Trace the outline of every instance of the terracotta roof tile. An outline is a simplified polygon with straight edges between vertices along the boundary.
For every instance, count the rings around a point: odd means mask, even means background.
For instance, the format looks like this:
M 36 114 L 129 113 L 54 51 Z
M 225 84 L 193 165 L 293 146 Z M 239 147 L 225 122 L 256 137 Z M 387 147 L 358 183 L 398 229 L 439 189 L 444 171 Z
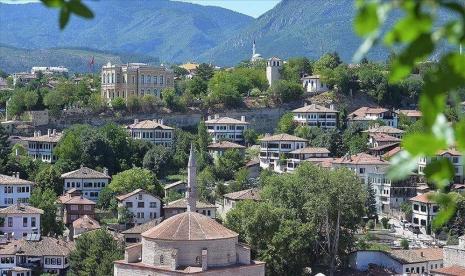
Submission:
M 242 124 L 244 125 L 249 124 L 248 122 L 239 120 L 233 118 L 227 117 L 221 117 L 219 118 L 208 120 L 205 121 L 206 124 Z
M 379 107 L 375 108 L 369 107 L 362 107 L 349 114 L 349 117 L 364 117 L 368 114 L 376 114 L 383 113 L 389 111 L 388 109 Z
M 314 104 L 311 104 L 306 106 L 293 110 L 292 112 L 295 113 L 333 113 L 338 113 L 338 111 L 333 109 L 327 108 L 323 106 Z
M 66 195 L 60 196 L 57 200 L 58 202 L 64 204 L 68 204 L 87 205 L 95 205 L 96 203 L 86 198 L 81 195 L 77 196 L 73 196 L 69 194 L 64 194 Z
M 208 148 L 211 149 L 245 149 L 245 147 L 236 143 L 235 143 L 228 141 L 219 141 L 219 142 L 208 145 Z
M 179 180 L 181 181 L 172 182 L 174 183 L 166 184 L 163 188 L 166 190 L 168 190 L 174 187 L 178 186 L 183 185 L 187 186 L 187 182 L 183 180 Z
M 53 238 L 49 237 L 42 237 L 39 241 L 18 240 L 14 240 L 6 244 L 0 246 L 0 255 L 11 255 L 13 254 L 31 256 L 68 256 L 74 248 L 74 242 L 67 242 L 60 239 Z M 15 251 L 15 244 L 17 249 Z M 18 248 L 21 250 L 17 252 Z
M 11 176 L 0 174 L 0 184 L 3 185 L 34 185 L 34 182 L 18 178 Z
M 422 115 L 421 111 L 415 110 L 399 110 L 399 113 L 402 114 L 403 114 L 408 117 L 421 117 Z
M 156 128 L 168 130 L 173 130 L 174 128 L 167 126 L 158 122 L 154 120 L 144 120 L 139 122 L 131 124 L 127 127 L 130 129 L 156 129 Z
M 436 269 L 429 271 L 434 275 L 453 276 L 464 276 L 465 274 L 465 267 L 460 266 L 456 265 L 453 265 L 453 266 Z
M 166 240 L 211 240 L 233 238 L 239 236 L 234 231 L 230 230 L 214 220 L 201 214 L 194 212 L 183 212 L 185 213 L 178 214 L 167 219 L 158 225 L 147 231 L 142 233 L 142 237 L 153 239 Z
M 271 141 L 297 141 L 308 142 L 307 140 L 302 138 L 284 133 L 285 134 L 278 134 L 270 136 L 266 136 L 258 140 L 261 141 L 266 141 L 264 142 Z
M 2 209 L 0 209 L 0 214 L 17 214 L 21 215 L 22 214 L 42 214 L 45 212 L 41 209 L 37 208 L 27 205 L 21 204 L 14 204 Z
M 362 165 L 360 164 L 373 165 L 388 165 L 388 162 L 384 160 L 379 157 L 375 156 L 365 153 L 360 153 L 355 155 L 349 156 L 345 156 L 337 159 L 333 161 L 333 163 L 338 164 L 355 164 Z
M 168 203 L 163 207 L 164 209 L 177 208 L 187 208 L 187 200 L 186 198 L 182 198 Z M 216 206 L 212 204 L 199 201 L 197 201 L 196 204 L 197 209 L 210 208 L 216 208 Z
M 158 218 L 139 225 L 133 227 L 124 231 L 122 231 L 122 234 L 140 234 L 154 227 L 162 222 L 162 218 Z
M 292 154 L 329 154 L 330 152 L 327 148 L 319 147 L 307 147 L 299 149 L 289 152 Z
M 74 229 L 79 228 L 90 229 L 88 230 L 98 229 L 100 228 L 100 224 L 94 219 L 86 215 L 85 215 L 72 222 L 74 223 L 73 224 L 73 227 Z
M 362 132 L 373 133 L 377 133 L 396 134 L 400 134 L 404 133 L 404 131 L 390 126 L 377 126 L 373 127 L 372 127 L 367 130 L 366 130 Z
M 158 197 L 159 196 L 153 195 L 142 189 L 137 189 L 131 192 L 126 194 L 120 195 L 116 197 L 118 201 L 121 201 L 126 199 L 132 196 L 140 193 L 147 194 L 151 195 L 157 198 L 160 198 Z
M 426 203 L 434 203 L 434 201 L 430 200 L 430 197 L 434 195 L 436 193 L 433 191 L 431 191 L 429 192 L 415 196 L 415 197 L 410 198 L 410 201 Z
M 403 263 L 416 263 L 429 261 L 442 260 L 443 258 L 443 248 L 423 248 L 421 249 L 396 250 L 389 251 L 389 255 Z
M 400 142 L 401 140 L 401 139 L 382 133 L 370 133 L 370 136 L 377 141 L 382 142 Z
M 62 133 L 58 132 L 54 135 L 54 134 L 47 135 L 49 134 L 33 137 L 24 137 L 23 140 L 33 142 L 46 142 L 57 143 L 62 137 L 63 136 Z

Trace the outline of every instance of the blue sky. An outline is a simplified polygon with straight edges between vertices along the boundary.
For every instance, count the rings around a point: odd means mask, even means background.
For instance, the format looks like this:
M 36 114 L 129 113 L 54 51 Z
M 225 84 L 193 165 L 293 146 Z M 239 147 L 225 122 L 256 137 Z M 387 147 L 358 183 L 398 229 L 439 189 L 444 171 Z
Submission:
M 177 1 L 188 2 L 202 5 L 217 6 L 225 8 L 249 15 L 253 17 L 257 17 L 274 7 L 280 0 L 175 0 Z M 9 3 L 17 3 L 38 2 L 38 0 L 0 0 L 0 2 Z

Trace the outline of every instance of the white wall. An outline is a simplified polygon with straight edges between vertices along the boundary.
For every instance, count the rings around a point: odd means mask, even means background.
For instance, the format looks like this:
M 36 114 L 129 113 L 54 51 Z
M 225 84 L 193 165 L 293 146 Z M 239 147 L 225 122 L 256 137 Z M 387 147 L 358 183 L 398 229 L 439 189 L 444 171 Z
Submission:
M 145 193 L 138 193 L 140 194 L 133 195 L 118 203 L 118 207 L 124 207 L 128 206 L 128 203 L 132 204 L 132 207 L 127 207 L 127 208 L 133 215 L 133 220 L 135 224 L 142 224 L 151 220 L 156 219 L 160 217 L 161 205 L 160 199 L 152 195 Z M 155 202 L 155 207 L 150 207 L 150 203 Z M 143 207 L 138 207 L 138 203 L 143 203 Z M 150 215 L 152 212 L 152 218 Z M 117 215 L 120 217 L 120 214 Z
M 27 234 L 37 232 L 35 233 L 40 233 L 41 230 L 40 225 L 40 214 L 26 214 L 28 215 L 20 214 L 11 214 L 3 216 L 5 218 L 3 227 L 0 227 L 0 231 L 7 233 L 14 233 L 14 239 L 21 239 Z M 26 218 L 27 220 L 26 226 L 23 225 L 23 218 Z M 33 217 L 35 220 L 35 226 L 32 225 L 32 221 Z M 12 221 L 12 226 L 9 226 L 9 221 Z M 37 231 L 33 231 L 33 227 L 37 229 Z
M 27 204 L 29 200 L 31 193 L 32 189 L 31 185 L 0 185 L 0 205 L 1 207 L 5 207 L 16 204 L 18 200 L 22 203 L 23 203 Z

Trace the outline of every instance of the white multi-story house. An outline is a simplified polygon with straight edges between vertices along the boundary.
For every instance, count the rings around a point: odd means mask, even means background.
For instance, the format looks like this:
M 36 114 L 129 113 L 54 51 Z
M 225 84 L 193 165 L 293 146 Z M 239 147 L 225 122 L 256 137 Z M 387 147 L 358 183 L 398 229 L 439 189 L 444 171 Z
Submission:
M 111 179 L 106 168 L 103 173 L 83 166 L 82 165 L 80 169 L 65 173 L 60 176 L 64 181 L 64 192 L 74 188 L 77 190 L 79 190 L 84 197 L 93 201 L 97 201 L 101 190 L 108 185 L 110 179 Z
M 431 158 L 432 157 L 420 157 L 418 163 L 418 172 L 420 175 L 424 175 L 424 170 L 427 165 L 433 160 L 440 158 L 448 158 L 454 167 L 455 176 L 454 177 L 454 183 L 463 183 L 464 179 L 464 166 L 463 157 L 461 153 L 454 148 L 444 150 L 438 152 L 435 157 Z
M 68 258 L 71 251 L 74 250 L 74 242 L 65 241 L 61 238 L 41 237 L 37 235 L 33 235 L 31 238 L 16 240 L 3 240 L 0 250 L 0 275 L 33 276 L 31 269 L 37 269 L 40 271 L 58 275 L 65 275 L 66 271 L 69 266 L 69 260 Z
M 163 119 L 157 120 L 148 120 L 140 121 L 137 119 L 135 119 L 133 124 L 130 125 L 126 128 L 129 130 L 130 136 L 134 139 L 138 139 L 148 141 L 156 145 L 161 145 L 167 147 L 172 147 L 174 139 L 174 128 L 164 125 Z
M 252 188 L 250 189 L 244 190 L 230 193 L 226 194 L 223 195 L 223 200 L 222 204 L 219 209 L 222 216 L 225 217 L 225 216 L 229 211 L 235 207 L 238 202 L 246 200 L 259 201 L 260 201 L 260 191 L 256 188 Z
M 122 195 L 116 197 L 118 201 L 118 208 L 126 208 L 133 216 L 133 220 L 132 222 L 136 225 L 142 224 L 151 220 L 159 218 L 161 215 L 161 199 L 157 196 L 151 194 L 141 189 L 137 189 L 132 192 Z M 121 212 L 119 212 L 118 217 L 121 218 Z
M 348 123 L 356 122 L 360 122 L 367 123 L 371 121 L 382 120 L 385 124 L 385 125 L 397 128 L 398 126 L 398 115 L 395 111 L 383 108 L 361 107 L 348 115 Z
M 412 175 L 405 179 L 397 181 L 392 181 L 387 175 L 387 167 L 378 168 L 375 172 L 368 173 L 368 183 L 370 183 L 375 193 L 377 214 L 385 214 L 394 215 L 399 212 L 402 203 L 406 202 L 417 194 L 417 175 Z
M 412 223 L 419 225 L 424 232 L 427 232 L 429 227 L 431 227 L 433 219 L 435 218 L 439 211 L 439 205 L 433 201 L 431 197 L 437 192 L 430 191 L 424 194 L 420 194 L 410 199 L 412 206 Z
M 213 144 L 222 140 L 227 140 L 239 143 L 242 143 L 244 140 L 244 132 L 248 127 L 249 123 L 245 121 L 245 116 L 241 116 L 241 120 L 239 120 L 227 117 L 221 117 L 217 114 L 215 114 L 214 117 L 208 116 L 208 118 L 205 122 L 208 132 L 212 137 Z
M 267 169 L 273 170 L 277 172 L 287 172 L 287 162 L 288 154 L 292 152 L 306 147 L 308 142 L 307 140 L 302 138 L 287 134 L 278 134 L 273 136 L 267 135 L 258 141 L 260 141 L 260 167 Z
M 389 166 L 389 162 L 385 161 L 380 157 L 375 156 L 365 153 L 360 153 L 355 155 L 347 155 L 343 157 L 335 159 L 332 163 L 332 168 L 344 167 L 349 169 L 356 173 L 361 179 L 364 183 L 368 183 L 368 176 L 370 173 L 374 173 Z
M 12 239 L 21 239 L 25 237 L 29 234 L 40 234 L 40 217 L 45 212 L 41 209 L 35 208 L 31 206 L 26 205 L 18 203 L 5 208 L 0 209 L 0 217 L 3 218 L 0 222 L 0 231 L 4 233 L 9 235 Z
M 58 133 L 55 129 L 51 130 L 49 129 L 47 135 L 41 135 L 41 131 L 35 131 L 33 137 L 26 137 L 22 140 L 27 141 L 28 147 L 27 145 L 28 155 L 36 160 L 37 159 L 47 163 L 54 163 L 56 160 L 56 155 L 54 155 L 54 149 L 61 138 L 63 133 Z
M 373 126 L 369 126 L 369 129 L 362 131 L 369 134 L 382 134 L 387 135 L 401 139 L 403 137 L 404 131 L 390 126 L 381 126 L 378 124 L 374 124 Z
M 207 148 L 208 148 L 209 153 L 216 161 L 219 157 L 223 156 L 226 151 L 231 150 L 237 150 L 243 155 L 244 155 L 245 147 L 241 145 L 228 141 L 218 141 L 220 142 L 210 144 Z
M 317 164 L 332 158 L 329 157 L 330 152 L 328 149 L 319 147 L 305 147 L 307 148 L 302 148 L 292 151 L 288 154 L 287 167 L 287 171 L 290 172 L 296 169 L 298 165 L 304 161 L 308 161 Z
M 320 75 L 312 75 L 310 76 L 305 76 L 301 79 L 305 92 L 310 93 L 320 93 L 325 92 L 329 90 L 327 84 L 322 81 Z
M 338 111 L 334 109 L 334 106 L 332 105 L 328 108 L 318 105 L 314 104 L 310 104 L 292 111 L 294 115 L 294 121 L 301 125 L 313 126 L 318 127 L 332 129 L 337 128 L 338 124 Z
M 397 146 L 401 141 L 402 140 L 396 137 L 381 133 L 370 133 L 369 135 L 369 139 L 368 143 L 369 147 L 374 148 L 379 147 L 396 144 Z
M 19 172 L 15 172 L 14 176 L 0 175 L 0 207 L 5 207 L 19 203 L 23 203 L 27 204 L 31 195 L 32 189 L 35 183 L 33 182 L 19 178 Z

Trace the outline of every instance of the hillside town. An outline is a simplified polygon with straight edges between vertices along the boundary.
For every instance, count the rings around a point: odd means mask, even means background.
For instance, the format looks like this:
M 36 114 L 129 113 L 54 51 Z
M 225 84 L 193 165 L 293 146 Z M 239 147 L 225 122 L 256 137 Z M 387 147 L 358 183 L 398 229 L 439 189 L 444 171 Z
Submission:
M 196 61 L 153 63 L 134 59 L 120 64 L 110 60 L 96 69 L 92 56 L 88 72 L 78 72 L 61 64 L 36 64 L 25 72 L 0 72 L 0 276 L 93 275 L 101 276 L 158 275 L 236 275 L 253 276 L 276 275 L 396 275 L 465 276 L 465 73 L 463 52 L 450 53 L 448 63 L 425 57 L 411 60 L 408 70 L 395 69 L 404 61 L 402 54 L 381 60 L 364 57 L 352 62 L 343 61 L 337 52 L 328 52 L 316 58 L 302 56 L 284 57 L 260 54 L 261 45 L 251 38 L 249 57 L 228 68 L 211 62 Z M 396 74 L 403 76 L 394 82 Z

